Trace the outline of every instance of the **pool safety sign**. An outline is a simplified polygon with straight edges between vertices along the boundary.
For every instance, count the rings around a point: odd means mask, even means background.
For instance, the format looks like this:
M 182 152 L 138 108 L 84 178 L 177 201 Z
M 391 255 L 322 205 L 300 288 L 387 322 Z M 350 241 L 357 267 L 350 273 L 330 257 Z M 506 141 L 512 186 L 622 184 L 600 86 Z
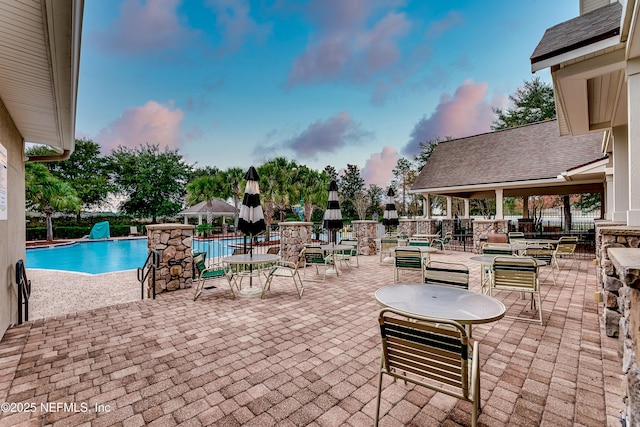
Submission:
M 6 147 L 0 143 L 0 220 L 7 220 L 7 212 L 8 208 L 7 203 L 7 193 L 8 185 L 7 170 L 8 166 L 7 151 Z

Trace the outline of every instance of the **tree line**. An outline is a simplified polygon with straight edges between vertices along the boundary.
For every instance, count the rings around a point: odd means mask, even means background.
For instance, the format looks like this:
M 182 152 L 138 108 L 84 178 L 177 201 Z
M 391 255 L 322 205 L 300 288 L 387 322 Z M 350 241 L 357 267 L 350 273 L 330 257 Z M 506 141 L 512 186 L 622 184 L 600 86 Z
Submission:
M 212 198 L 228 199 L 238 208 L 244 192 L 244 168 L 232 167 L 222 170 L 215 166 L 200 167 L 187 163 L 178 150 L 160 150 L 159 146 L 147 143 L 134 148 L 119 146 L 106 156 L 101 155 L 99 145 L 90 139 L 76 139 L 74 151 L 68 160 L 48 163 L 26 162 L 26 209 L 44 214 L 47 225 L 47 240 L 53 239 L 52 214 L 56 212 L 75 214 L 79 221 L 81 211 L 101 209 L 110 197 L 119 201 L 117 209 L 122 213 L 139 218 L 150 218 L 153 224 L 160 217 L 172 217 L 186 207 L 205 201 L 210 208 Z M 343 217 L 348 220 L 381 217 L 388 190 L 372 183 L 366 188 L 358 165 L 349 164 L 341 174 L 332 166 L 317 170 L 283 157 L 277 157 L 258 166 L 260 193 L 266 223 L 270 224 L 292 215 L 307 221 L 320 222 L 328 197 L 328 185 L 331 180 L 338 181 Z M 552 87 L 535 77 L 509 97 L 511 106 L 503 110 L 495 109 L 496 118 L 491 128 L 495 130 L 555 118 L 555 107 Z M 452 137 L 439 137 L 419 143 L 419 154 L 412 159 L 400 157 L 393 170 L 393 179 L 390 184 L 397 196 L 397 208 L 400 215 L 417 216 L 422 214 L 422 199 L 409 191 L 437 144 Z M 471 214 L 490 216 L 495 209 L 495 200 L 471 200 Z M 36 146 L 27 150 L 27 156 L 53 154 L 48 147 Z M 445 206 L 445 198 L 433 197 L 431 209 L 436 212 Z M 462 213 L 462 205 L 454 202 L 453 213 Z M 507 206 L 516 204 L 514 200 L 506 200 Z M 212 223 L 212 217 L 208 213 L 207 222 Z M 537 206 L 535 197 L 532 206 Z

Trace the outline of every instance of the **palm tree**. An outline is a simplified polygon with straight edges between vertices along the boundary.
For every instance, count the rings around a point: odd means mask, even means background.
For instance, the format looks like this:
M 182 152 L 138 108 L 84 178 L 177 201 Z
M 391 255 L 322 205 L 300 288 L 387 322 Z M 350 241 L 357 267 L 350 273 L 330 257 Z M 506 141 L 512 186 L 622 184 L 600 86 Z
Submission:
M 295 175 L 291 187 L 295 193 L 300 196 L 304 203 L 305 221 L 311 221 L 311 217 L 315 206 L 322 207 L 326 206 L 328 195 L 327 189 L 330 180 L 329 175 L 325 172 L 318 172 L 303 165 L 298 167 Z M 294 196 L 292 200 L 297 200 Z
M 40 163 L 27 163 L 25 166 L 25 195 L 27 206 L 45 214 L 47 230 L 46 235 L 46 240 L 53 240 L 52 216 L 55 211 L 71 211 L 76 212 L 81 208 L 82 202 L 73 188 L 67 183 L 55 177 L 51 174 L 46 166 Z
M 186 187 L 187 191 L 187 202 L 192 205 L 201 202 L 206 201 L 207 211 L 207 224 L 212 224 L 213 218 L 213 212 L 212 199 L 221 193 L 223 187 L 220 175 L 207 175 L 201 176 L 188 183 Z
M 222 182 L 225 186 L 225 198 L 231 197 L 233 200 L 234 206 L 238 212 L 239 207 L 239 203 L 244 191 L 244 179 L 245 171 L 238 167 L 231 167 L 222 173 Z M 236 213 L 234 220 L 234 226 L 237 227 L 238 217 Z

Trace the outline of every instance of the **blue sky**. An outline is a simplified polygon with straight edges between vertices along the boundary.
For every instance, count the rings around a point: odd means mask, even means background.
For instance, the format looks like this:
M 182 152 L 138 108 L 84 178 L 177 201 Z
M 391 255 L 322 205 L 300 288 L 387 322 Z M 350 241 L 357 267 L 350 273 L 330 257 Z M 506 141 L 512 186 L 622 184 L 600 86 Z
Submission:
M 495 116 L 490 108 L 507 106 L 508 96 L 531 77 L 529 57 L 547 28 L 578 15 L 578 0 L 411 1 L 393 0 L 146 0 L 85 0 L 77 113 L 76 136 L 98 141 L 106 155 L 119 144 L 134 148 L 146 142 L 178 150 L 188 162 L 223 169 L 235 166 L 247 168 L 280 155 L 320 170 L 329 164 L 339 170 L 350 164 L 358 165 L 366 182 L 385 186 L 399 157 L 413 158 L 419 142 L 446 136 L 461 137 L 489 131 Z M 544 81 L 551 82 L 548 70 L 537 73 Z

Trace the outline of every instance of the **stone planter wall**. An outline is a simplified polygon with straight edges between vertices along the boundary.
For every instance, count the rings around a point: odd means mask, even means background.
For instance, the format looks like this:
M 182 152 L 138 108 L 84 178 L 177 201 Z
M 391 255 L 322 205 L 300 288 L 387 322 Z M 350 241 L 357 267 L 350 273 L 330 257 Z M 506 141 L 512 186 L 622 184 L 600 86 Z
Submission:
M 509 225 L 509 220 L 501 219 L 488 220 L 476 219 L 472 222 L 473 226 L 473 244 L 474 252 L 479 252 L 480 250 L 481 243 L 487 241 L 487 236 L 491 233 L 508 233 Z
M 410 237 L 414 234 L 416 234 L 416 219 L 399 219 L 398 231 L 398 235 Z
M 156 273 L 156 284 L 155 289 L 156 293 L 186 288 L 191 286 L 193 275 L 193 261 L 192 244 L 195 226 L 180 224 L 155 224 L 147 225 L 148 249 L 156 249 L 160 254 L 160 265 Z M 148 279 L 148 297 L 152 294 L 151 274 Z
M 625 393 L 627 426 L 640 426 L 640 249 L 638 245 L 640 238 L 640 229 L 634 235 L 627 234 L 622 240 L 618 234 L 615 241 L 609 238 L 614 235 L 604 234 L 603 239 L 604 247 L 603 252 L 607 252 L 609 264 L 606 268 L 607 273 L 604 284 L 606 312 L 610 314 L 616 310 L 619 321 L 617 326 L 610 322 L 611 318 L 607 317 L 606 333 L 610 336 L 619 336 L 622 361 L 622 369 L 624 376 L 622 383 Z M 620 244 L 636 245 L 632 247 L 616 247 Z M 604 229 L 608 231 L 615 231 L 612 229 Z
M 359 241 L 359 255 L 376 255 L 376 246 L 377 228 L 378 222 L 371 220 L 356 220 L 352 221 L 353 231 L 353 236 Z
M 296 262 L 299 255 L 304 246 L 305 245 L 311 243 L 313 235 L 312 232 L 313 222 L 305 222 L 293 221 L 291 222 L 283 222 L 279 223 L 280 237 L 280 255 L 283 260 L 292 262 Z

